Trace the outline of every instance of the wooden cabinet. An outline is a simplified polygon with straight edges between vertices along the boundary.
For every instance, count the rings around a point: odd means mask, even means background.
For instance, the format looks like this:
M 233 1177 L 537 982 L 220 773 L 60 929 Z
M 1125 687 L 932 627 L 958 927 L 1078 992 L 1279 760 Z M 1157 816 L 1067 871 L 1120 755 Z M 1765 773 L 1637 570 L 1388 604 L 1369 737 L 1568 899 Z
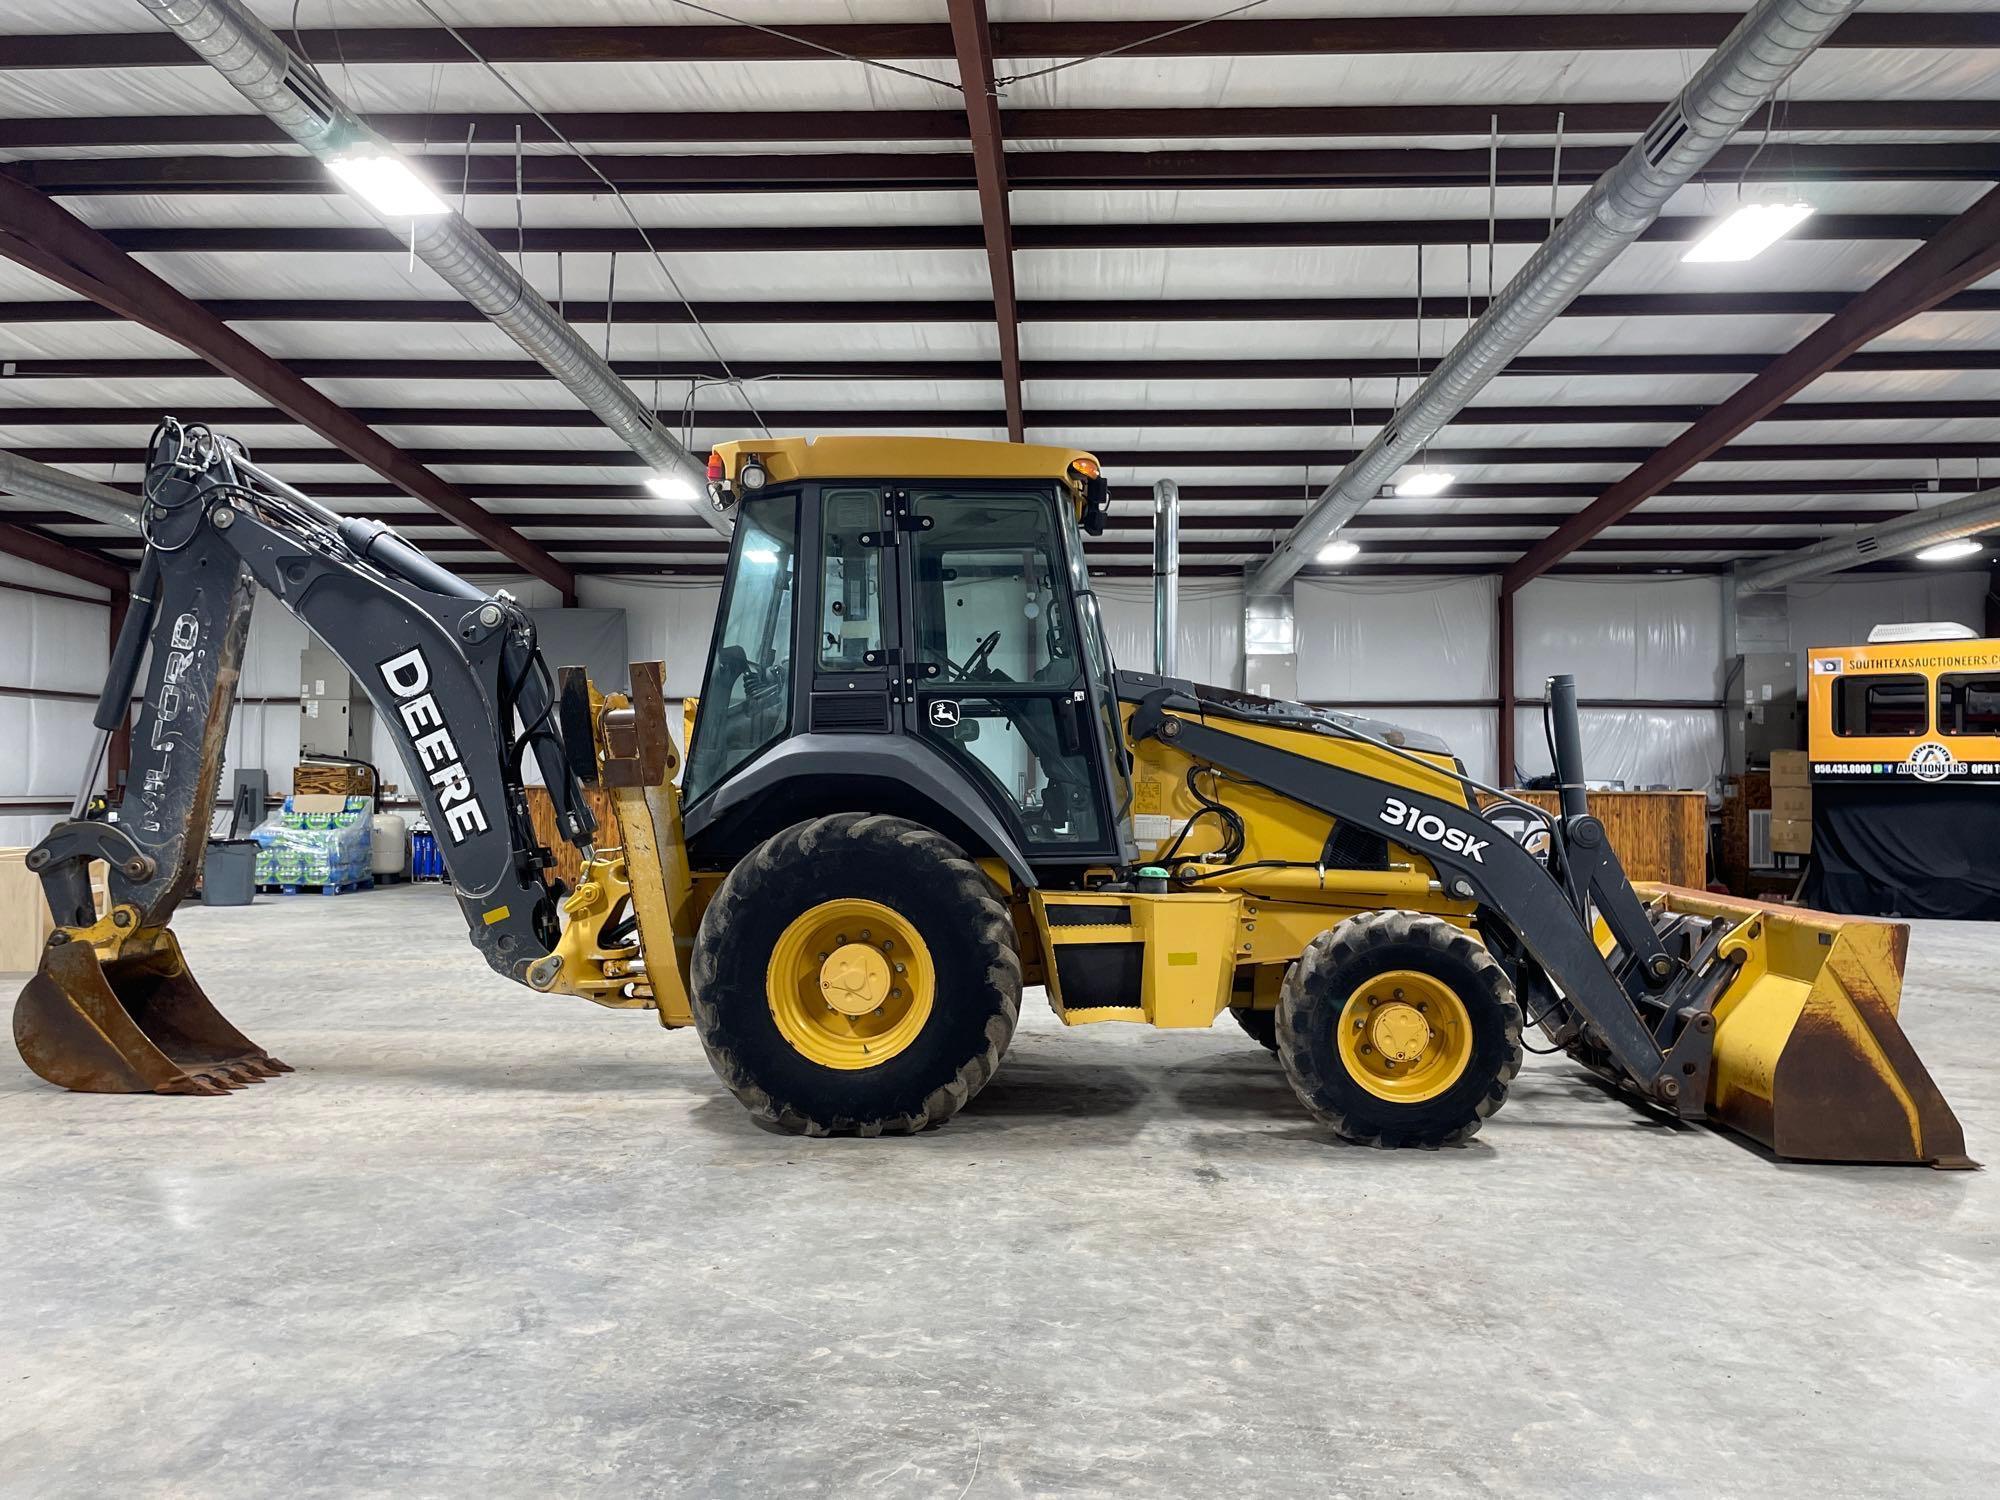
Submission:
M 1669 883 L 1700 888 L 1708 883 L 1708 811 L 1706 793 L 1675 791 L 1604 791 L 1589 793 L 1590 811 L 1604 823 L 1610 844 L 1632 880 Z M 1516 790 L 1510 794 L 1553 813 L 1558 808 L 1556 791 Z

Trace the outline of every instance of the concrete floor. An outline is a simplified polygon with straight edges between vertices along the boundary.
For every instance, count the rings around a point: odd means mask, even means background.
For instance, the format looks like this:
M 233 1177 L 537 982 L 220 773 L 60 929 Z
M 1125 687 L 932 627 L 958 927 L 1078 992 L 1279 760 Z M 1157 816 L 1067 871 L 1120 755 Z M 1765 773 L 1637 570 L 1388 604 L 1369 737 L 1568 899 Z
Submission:
M 8 1496 L 544 1495 L 581 1493 L 974 1497 L 1064 1494 L 1449 1496 L 1992 1495 L 2000 1488 L 2000 1174 L 1780 1166 L 1716 1133 L 1664 1129 L 1605 1098 L 1566 1063 L 1531 1061 L 1506 1109 L 1465 1150 L 1387 1155 L 1333 1145 L 1302 1120 L 1274 1063 L 1227 1024 L 1201 1035 L 1058 1026 L 1036 994 L 999 1077 L 957 1122 L 919 1140 L 809 1142 L 763 1133 L 715 1083 L 691 1034 L 510 987 L 479 966 L 442 891 L 405 888 L 337 898 L 265 898 L 247 911 L 188 910 L 179 925 L 195 967 L 227 1015 L 300 1072 L 225 1099 L 67 1096 L 0 1059 L 0 1492 Z M 1927 924 L 1914 935 L 1906 1028 L 1964 1122 L 1973 1155 L 2000 1160 L 2000 928 Z

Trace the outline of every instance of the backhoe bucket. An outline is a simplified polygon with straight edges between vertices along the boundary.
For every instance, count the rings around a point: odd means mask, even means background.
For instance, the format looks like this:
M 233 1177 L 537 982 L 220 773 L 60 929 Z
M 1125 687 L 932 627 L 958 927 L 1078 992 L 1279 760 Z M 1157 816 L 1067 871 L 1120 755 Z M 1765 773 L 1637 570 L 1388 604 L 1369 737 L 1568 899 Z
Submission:
M 1959 1123 L 1899 1025 L 1898 1016 L 1908 937 L 1908 925 L 1725 897 L 1675 886 L 1639 884 L 1641 898 L 1667 911 L 1728 920 L 1738 925 L 1720 948 L 1724 960 L 1740 954 L 1741 969 L 1714 1004 L 1715 1030 L 1708 1117 L 1764 1144 L 1780 1157 L 1824 1161 L 1928 1164 L 1940 1168 L 1971 1167 Z
M 222 1017 L 189 972 L 172 932 L 162 929 L 103 945 L 116 955 L 105 957 L 91 940 L 109 921 L 91 929 L 59 931 L 14 1007 L 14 1037 L 22 1058 L 37 1075 L 60 1087 L 83 1092 L 217 1095 L 292 1070 L 247 1039 Z

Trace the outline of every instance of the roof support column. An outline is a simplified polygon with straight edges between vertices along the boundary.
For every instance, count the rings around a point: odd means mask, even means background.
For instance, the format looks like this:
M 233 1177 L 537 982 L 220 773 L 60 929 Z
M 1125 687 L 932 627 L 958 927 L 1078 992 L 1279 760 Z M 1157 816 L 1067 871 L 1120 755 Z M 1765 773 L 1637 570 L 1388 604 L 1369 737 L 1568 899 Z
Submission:
M 1009 436 L 1016 442 L 1024 441 L 1025 431 L 1017 303 L 1013 262 L 1013 239 L 1008 199 L 1007 170 L 994 79 L 991 39 L 984 0 L 949 0 L 951 30 L 968 117 L 996 321 Z
M 1497 677 L 1496 776 L 1495 785 L 1504 789 L 1517 784 L 1515 673 L 1516 642 L 1514 596 L 1502 586 L 1496 595 Z

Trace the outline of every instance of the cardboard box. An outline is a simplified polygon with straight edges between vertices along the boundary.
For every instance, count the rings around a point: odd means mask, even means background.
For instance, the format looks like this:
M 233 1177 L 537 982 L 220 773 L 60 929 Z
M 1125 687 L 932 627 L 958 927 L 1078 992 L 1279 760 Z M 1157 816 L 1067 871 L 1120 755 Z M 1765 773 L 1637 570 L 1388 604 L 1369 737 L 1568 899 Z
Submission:
M 54 925 L 39 877 L 28 871 L 25 863 L 27 848 L 0 848 L 0 973 L 29 973 L 40 964 L 41 952 Z M 106 908 L 103 864 L 92 864 L 92 890 L 99 912 Z
M 1809 787 L 1811 783 L 1809 754 L 1803 751 L 1788 750 L 1771 752 L 1770 781 L 1774 789 L 1782 786 Z
M 1771 847 L 1774 853 L 1803 855 L 1810 853 L 1812 844 L 1812 823 L 1809 816 L 1801 819 L 1780 817 L 1774 812 L 1770 827 Z
M 1813 792 L 1810 787 L 1787 785 L 1773 785 L 1771 797 L 1771 809 L 1775 819 L 1811 822 Z

